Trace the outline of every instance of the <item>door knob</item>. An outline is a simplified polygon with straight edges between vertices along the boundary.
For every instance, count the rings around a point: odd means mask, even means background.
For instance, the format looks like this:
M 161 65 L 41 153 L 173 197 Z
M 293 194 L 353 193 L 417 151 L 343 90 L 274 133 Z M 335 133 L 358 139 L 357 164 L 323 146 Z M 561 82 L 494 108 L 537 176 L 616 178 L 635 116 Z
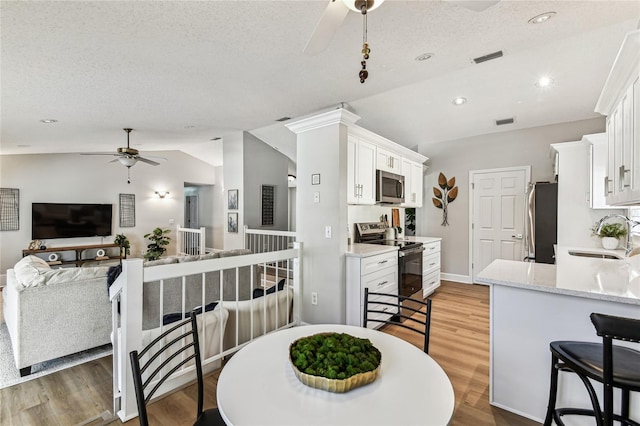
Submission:
M 523 239 L 523 235 L 521 234 L 515 234 L 517 235 L 512 235 L 512 238 L 519 239 Z

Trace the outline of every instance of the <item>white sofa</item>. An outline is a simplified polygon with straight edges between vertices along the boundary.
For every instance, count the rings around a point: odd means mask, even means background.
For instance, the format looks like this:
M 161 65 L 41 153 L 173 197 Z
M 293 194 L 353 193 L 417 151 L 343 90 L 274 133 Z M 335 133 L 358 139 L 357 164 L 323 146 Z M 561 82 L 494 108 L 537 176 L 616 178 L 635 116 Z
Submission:
M 14 269 L 7 270 L 7 282 L 3 292 L 3 310 L 12 345 L 15 363 L 22 376 L 30 374 L 31 365 L 110 343 L 111 321 L 111 306 L 107 291 L 107 267 L 51 269 L 45 261 L 35 256 L 27 256 L 17 263 Z

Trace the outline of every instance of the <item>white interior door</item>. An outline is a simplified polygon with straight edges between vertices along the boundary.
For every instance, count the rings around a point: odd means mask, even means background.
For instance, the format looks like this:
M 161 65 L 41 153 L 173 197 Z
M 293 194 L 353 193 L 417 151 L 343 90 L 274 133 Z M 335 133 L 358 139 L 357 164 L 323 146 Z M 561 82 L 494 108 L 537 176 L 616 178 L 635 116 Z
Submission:
M 472 235 L 472 262 L 471 266 L 473 282 L 478 274 L 495 259 L 520 260 L 524 259 L 524 222 L 526 186 L 529 180 L 530 167 L 515 168 L 481 171 L 472 171 L 470 175 L 472 186 L 472 221 L 471 225 Z

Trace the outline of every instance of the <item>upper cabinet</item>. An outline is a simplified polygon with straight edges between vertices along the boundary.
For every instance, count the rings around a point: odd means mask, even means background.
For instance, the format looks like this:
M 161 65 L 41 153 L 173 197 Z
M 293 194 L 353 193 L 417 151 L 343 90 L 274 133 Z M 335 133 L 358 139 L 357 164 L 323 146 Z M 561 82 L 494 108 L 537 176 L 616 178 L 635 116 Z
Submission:
M 389 151 L 382 148 L 377 148 L 377 160 L 376 167 L 377 169 L 397 174 L 401 174 L 402 170 L 402 161 L 400 155 L 394 153 Z
M 371 205 L 375 204 L 376 146 L 349 134 L 348 139 L 348 147 L 347 200 L 348 204 L 367 204 Z
M 375 204 L 376 186 L 375 178 L 377 169 L 405 176 L 405 202 L 400 206 L 405 207 L 422 207 L 423 189 L 423 163 L 429 159 L 420 154 L 361 127 L 354 125 L 349 127 L 348 140 L 348 173 L 347 204 Z
M 607 116 L 606 126 L 607 138 L 607 150 L 606 175 L 603 179 L 604 188 L 602 192 L 607 194 L 606 201 L 607 205 L 633 205 L 640 204 L 640 30 L 636 30 L 627 35 L 611 70 L 596 106 L 595 111 Z
M 620 206 L 611 206 L 607 204 L 608 191 L 605 180 L 607 175 L 607 162 L 608 140 L 607 133 L 601 133 L 597 134 L 583 135 L 582 142 L 587 144 L 588 148 L 588 153 L 589 187 L 586 196 L 588 206 L 593 209 L 601 209 L 624 208 Z
M 402 173 L 405 178 L 405 202 L 401 205 L 404 207 L 422 207 L 423 191 L 423 168 L 422 164 L 403 158 L 402 161 Z

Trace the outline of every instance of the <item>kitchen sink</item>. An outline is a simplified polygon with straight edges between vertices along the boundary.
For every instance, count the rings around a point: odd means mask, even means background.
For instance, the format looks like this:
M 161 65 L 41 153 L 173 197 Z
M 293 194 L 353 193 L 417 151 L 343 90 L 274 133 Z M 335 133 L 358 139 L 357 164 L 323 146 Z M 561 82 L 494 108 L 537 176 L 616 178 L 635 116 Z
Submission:
M 605 259 L 613 259 L 622 260 L 623 258 L 619 256 L 614 254 L 604 253 L 586 252 L 582 251 L 573 251 L 569 250 L 568 253 L 573 256 L 585 257 Z

